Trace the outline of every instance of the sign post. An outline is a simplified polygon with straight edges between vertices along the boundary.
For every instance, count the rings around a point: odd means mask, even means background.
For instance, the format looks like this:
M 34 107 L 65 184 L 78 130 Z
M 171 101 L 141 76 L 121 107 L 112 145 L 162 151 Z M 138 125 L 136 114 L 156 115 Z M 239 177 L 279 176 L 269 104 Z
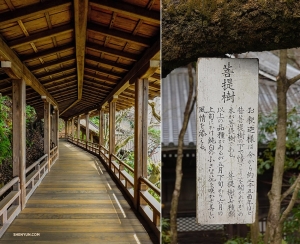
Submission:
M 198 80 L 197 97 L 197 199 L 197 223 L 202 224 L 246 224 L 253 223 L 255 219 L 256 203 L 257 154 L 258 97 L 258 59 L 200 58 L 197 64 L 197 76 Z

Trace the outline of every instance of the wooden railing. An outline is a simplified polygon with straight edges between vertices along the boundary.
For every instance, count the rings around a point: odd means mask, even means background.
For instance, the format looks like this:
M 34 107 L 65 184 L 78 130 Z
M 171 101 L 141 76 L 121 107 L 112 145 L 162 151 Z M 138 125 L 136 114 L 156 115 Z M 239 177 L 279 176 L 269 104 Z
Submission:
M 15 218 L 21 211 L 21 199 L 20 178 L 16 177 L 0 189 L 0 198 L 5 193 L 11 190 L 0 202 L 0 238 Z M 26 179 L 24 196 L 25 194 L 25 204 L 48 172 L 48 160 L 50 160 L 50 167 L 54 164 L 58 157 L 58 148 L 56 145 L 50 152 L 50 157 L 46 154 L 42 156 L 42 157 L 25 169 L 25 175 Z
M 0 202 L 0 237 L 1 237 L 15 218 L 20 212 L 21 210 L 21 204 L 20 197 L 21 193 L 20 186 L 20 181 L 19 177 L 15 177 L 8 183 L 0 189 L 0 197 L 5 193 L 12 188 L 13 188 L 11 192 Z
M 52 167 L 55 162 L 58 158 L 58 146 L 55 146 L 54 148 L 50 150 L 50 158 L 49 156 L 50 163 L 50 167 Z
M 134 192 L 134 169 L 132 169 L 129 165 L 125 163 L 116 156 L 117 155 L 111 154 L 111 156 L 110 161 L 111 159 L 110 169 L 114 174 L 114 175 L 118 180 L 121 184 L 123 188 L 127 194 L 132 200 L 133 202 Z
M 114 176 L 131 200 L 132 202 L 134 199 L 134 169 L 120 159 L 114 154 L 109 155 L 109 150 L 102 146 L 97 143 L 93 143 L 82 140 L 69 137 L 69 141 L 90 152 L 100 157 L 104 162 L 109 171 L 113 173 Z M 159 188 L 154 185 L 148 180 L 142 177 L 139 180 L 139 211 L 143 216 L 159 239 L 160 235 L 160 217 L 161 213 L 160 202 L 160 196 L 161 192 Z
M 139 178 L 140 191 L 139 208 L 140 212 L 149 224 L 154 232 L 158 237 L 160 234 L 160 222 L 161 208 L 160 199 L 161 193 L 160 189 L 153 184 L 147 179 L 143 177 Z
M 42 180 L 48 172 L 47 164 L 48 160 L 48 155 L 46 154 L 43 156 L 27 168 L 26 169 L 25 173 L 26 175 L 26 182 L 25 186 L 26 190 L 26 203 L 30 197 L 41 182 Z M 33 171 L 31 170 L 34 169 Z

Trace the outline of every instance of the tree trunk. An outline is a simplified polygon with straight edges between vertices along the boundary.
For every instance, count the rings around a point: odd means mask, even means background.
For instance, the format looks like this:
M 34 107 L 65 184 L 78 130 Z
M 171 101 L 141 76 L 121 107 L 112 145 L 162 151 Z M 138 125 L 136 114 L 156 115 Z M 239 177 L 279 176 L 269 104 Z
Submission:
M 188 64 L 189 76 L 189 93 L 188 98 L 185 109 L 183 123 L 179 136 L 178 141 L 177 157 L 176 168 L 176 174 L 175 185 L 173 193 L 171 202 L 170 217 L 170 228 L 171 244 L 177 244 L 177 215 L 178 203 L 181 189 L 182 173 L 182 167 L 183 147 L 183 143 L 184 137 L 188 124 L 188 122 L 196 100 L 196 95 L 193 99 L 194 89 L 194 81 L 192 71 L 192 64 Z
M 240 53 L 248 51 L 261 51 L 299 47 L 300 43 L 299 32 L 300 34 L 300 2 L 295 0 L 268 1 L 262 0 L 234 0 L 230 1 L 220 0 L 163 0 L 162 13 L 162 74 L 164 78 L 171 70 L 197 60 L 198 57 L 210 57 L 222 56 L 228 53 Z

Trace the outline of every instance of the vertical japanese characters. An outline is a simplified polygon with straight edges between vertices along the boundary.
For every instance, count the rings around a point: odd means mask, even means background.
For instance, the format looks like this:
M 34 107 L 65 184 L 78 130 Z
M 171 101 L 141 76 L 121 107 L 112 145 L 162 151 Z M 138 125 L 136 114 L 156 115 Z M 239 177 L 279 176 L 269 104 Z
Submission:
M 252 223 L 254 219 L 256 189 L 257 119 L 258 77 L 257 60 L 243 59 L 199 59 L 198 63 L 197 126 L 198 133 L 197 138 L 197 219 L 200 224 Z

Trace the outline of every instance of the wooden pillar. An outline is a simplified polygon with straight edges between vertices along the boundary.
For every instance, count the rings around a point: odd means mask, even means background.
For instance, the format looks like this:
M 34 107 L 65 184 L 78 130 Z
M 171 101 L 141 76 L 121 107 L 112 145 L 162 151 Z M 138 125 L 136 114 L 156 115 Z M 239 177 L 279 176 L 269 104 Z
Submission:
M 93 134 L 91 132 L 90 136 L 90 140 L 92 144 L 93 142 Z
M 80 139 L 80 116 L 78 116 L 77 121 L 77 139 Z
M 88 144 L 89 138 L 89 113 L 87 113 L 86 116 L 86 149 Z
M 52 110 L 52 106 L 50 104 L 50 128 L 51 128 L 50 131 L 50 149 L 51 149 L 54 142 L 54 123 L 55 125 L 54 120 L 54 116 L 53 111 L 51 111 Z
M 55 142 L 58 147 L 59 145 L 59 111 L 57 107 L 56 108 L 55 112 L 56 118 L 56 127 L 55 125 L 56 129 L 55 127 L 56 131 L 55 130 L 56 139 L 55 137 L 56 141 Z M 59 147 L 57 150 L 57 159 L 59 156 Z
M 140 189 L 139 178 L 142 176 L 147 178 L 147 165 L 148 143 L 148 83 L 148 79 L 138 79 L 135 83 L 135 117 L 134 140 L 134 205 L 137 210 L 140 203 L 139 194 Z
M 44 153 L 47 154 L 48 154 L 48 172 L 50 172 L 50 138 L 51 134 L 50 119 L 50 104 L 45 98 L 44 101 Z
M 115 154 L 115 126 L 116 108 L 116 101 L 118 97 L 119 96 L 114 95 L 112 100 L 109 103 L 109 157 L 111 157 L 111 154 Z M 109 160 L 109 168 L 111 168 L 111 160 Z
M 71 131 L 72 137 L 73 139 L 75 135 L 74 122 L 75 118 L 73 117 L 71 121 Z
M 101 110 L 99 112 L 99 145 L 102 145 L 103 147 L 104 143 L 104 111 L 102 107 Z
M 26 168 L 26 85 L 24 79 L 18 80 L 13 80 L 12 84 L 13 94 L 13 177 L 19 176 L 20 180 L 20 184 L 21 194 L 20 199 L 21 205 L 21 209 L 25 209 L 26 193 L 26 186 L 25 188 L 26 180 L 26 176 L 25 172 Z
M 67 140 L 68 136 L 68 122 L 69 121 L 65 120 L 65 137 Z

